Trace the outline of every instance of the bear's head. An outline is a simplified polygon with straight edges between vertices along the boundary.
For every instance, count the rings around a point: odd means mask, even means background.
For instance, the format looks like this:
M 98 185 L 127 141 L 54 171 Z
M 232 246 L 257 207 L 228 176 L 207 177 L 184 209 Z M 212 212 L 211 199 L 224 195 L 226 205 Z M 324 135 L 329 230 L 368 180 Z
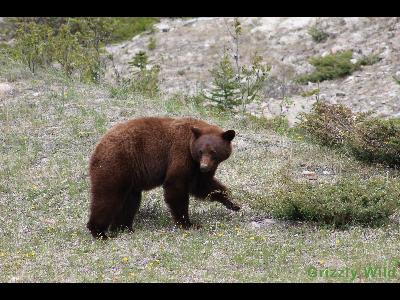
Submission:
M 235 130 L 219 131 L 211 131 L 203 130 L 197 127 L 192 126 L 191 129 L 193 136 L 192 142 L 190 148 L 192 157 L 195 161 L 199 163 L 200 171 L 204 173 L 215 172 L 219 164 L 230 156 L 232 151 L 232 147 L 231 142 L 235 136 Z

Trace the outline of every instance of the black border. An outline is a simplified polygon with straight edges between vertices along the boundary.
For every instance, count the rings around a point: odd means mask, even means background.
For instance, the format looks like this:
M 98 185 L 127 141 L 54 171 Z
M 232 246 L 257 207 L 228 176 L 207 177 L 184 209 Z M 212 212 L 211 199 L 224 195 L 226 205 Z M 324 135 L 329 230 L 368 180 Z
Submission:
M 290 17 L 297 16 L 338 16 L 342 17 L 349 16 L 366 16 L 370 17 L 385 16 L 394 16 L 398 11 L 395 7 L 395 1 L 383 0 L 375 2 L 356 0 L 349 1 L 339 0 L 332 1 L 310 0 L 297 1 L 293 0 L 279 1 L 264 1 L 204 0 L 171 0 L 167 1 L 155 0 L 150 1 L 120 0 L 115 1 L 74 0 L 53 2 L 20 0 L 12 2 L 7 0 L 0 13 L 1 16 L 146 16 L 167 17 L 190 16 L 194 17 L 215 16 L 239 17 L 252 16 L 256 17 L 261 16 L 269 17 L 276 16 L 286 16 Z

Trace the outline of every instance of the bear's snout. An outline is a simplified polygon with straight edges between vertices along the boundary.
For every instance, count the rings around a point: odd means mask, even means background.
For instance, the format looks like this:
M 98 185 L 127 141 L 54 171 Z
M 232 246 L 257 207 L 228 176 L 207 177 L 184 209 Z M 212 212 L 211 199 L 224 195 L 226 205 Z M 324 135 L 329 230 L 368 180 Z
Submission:
M 201 163 L 200 166 L 200 170 L 201 172 L 205 172 L 209 171 L 209 166 L 205 163 Z
M 213 164 L 209 156 L 203 155 L 203 156 L 200 161 L 200 171 L 204 173 L 207 172 L 211 171 Z

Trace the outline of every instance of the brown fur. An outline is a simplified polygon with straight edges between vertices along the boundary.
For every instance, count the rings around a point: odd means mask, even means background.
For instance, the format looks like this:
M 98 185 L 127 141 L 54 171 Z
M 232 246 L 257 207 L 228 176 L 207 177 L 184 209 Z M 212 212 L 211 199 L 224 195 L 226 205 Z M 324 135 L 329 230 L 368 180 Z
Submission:
M 191 227 L 188 214 L 189 194 L 199 198 L 204 198 L 210 195 L 210 200 L 220 202 L 228 208 L 234 210 L 239 210 L 239 206 L 231 202 L 228 196 L 226 187 L 215 179 L 214 175 L 219 163 L 230 156 L 232 149 L 230 141 L 234 138 L 235 132 L 231 130 L 225 132 L 220 128 L 199 120 L 188 118 L 177 119 L 149 117 L 132 120 L 116 125 L 105 134 L 97 145 L 91 157 L 89 169 L 91 184 L 91 200 L 90 217 L 87 226 L 94 237 L 108 238 L 105 233 L 110 226 L 112 230 L 127 228 L 132 231 L 133 218 L 140 205 L 142 190 L 149 190 L 162 185 L 164 190 L 164 197 L 175 222 L 185 228 Z

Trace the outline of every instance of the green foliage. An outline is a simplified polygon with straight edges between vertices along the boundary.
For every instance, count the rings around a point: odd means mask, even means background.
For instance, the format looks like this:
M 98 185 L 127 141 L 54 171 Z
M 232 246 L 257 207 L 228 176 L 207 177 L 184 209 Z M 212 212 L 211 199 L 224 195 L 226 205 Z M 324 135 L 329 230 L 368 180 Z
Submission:
M 152 97 L 159 93 L 159 80 L 158 78 L 160 70 L 160 65 L 155 65 L 150 68 L 147 67 L 148 62 L 148 58 L 147 54 L 143 51 L 139 51 L 129 63 L 130 65 L 140 69 L 137 71 L 132 71 L 132 76 L 130 88 L 133 92 L 140 93 L 149 97 Z
M 319 95 L 320 91 L 320 90 L 318 87 L 317 89 L 313 89 L 308 91 L 306 91 L 302 93 L 301 94 L 302 97 L 307 97 L 315 95 Z
M 277 133 L 282 134 L 289 133 L 290 130 L 288 121 L 286 117 L 282 116 L 278 116 L 271 118 L 260 117 L 249 114 L 246 114 L 246 118 L 244 119 L 247 124 L 246 125 L 255 129 L 260 130 L 271 130 Z
M 400 79 L 393 75 L 392 77 L 396 83 L 400 85 Z
M 326 103 L 316 102 L 313 107 L 310 113 L 304 113 L 300 115 L 301 121 L 298 127 L 304 131 L 309 137 L 321 145 L 343 149 L 352 154 L 358 159 L 370 163 L 382 163 L 392 167 L 400 166 L 400 119 L 394 119 L 384 120 L 376 118 L 372 118 L 366 113 L 353 113 L 350 109 L 343 105 L 338 104 L 332 105 Z
M 244 111 L 244 105 L 245 105 L 261 98 L 261 93 L 265 83 L 268 77 L 268 72 L 270 71 L 271 67 L 262 63 L 262 57 L 255 53 L 251 61 L 251 65 L 248 67 L 243 65 L 239 77 L 241 96 L 242 111 Z
M 28 66 L 30 70 L 34 73 L 38 66 L 42 66 L 49 63 L 51 60 L 51 41 L 53 34 L 53 30 L 48 25 L 39 25 L 35 23 L 22 24 L 17 30 L 15 38 L 15 45 L 10 51 L 13 57 L 19 59 Z
M 160 19 L 156 17 L 116 17 L 112 19 L 114 19 L 116 25 L 112 35 L 112 42 L 116 43 L 119 42 L 130 39 L 136 35 L 145 31 L 152 29 L 153 24 L 155 24 Z
M 11 21 L 15 28 L 15 45 L 9 52 L 14 58 L 21 61 L 26 64 L 33 73 L 38 66 L 49 66 L 55 62 L 59 64 L 67 76 L 71 76 L 77 72 L 82 81 L 98 81 L 104 69 L 101 63 L 102 46 L 111 39 L 115 24 L 112 18 L 89 17 L 75 18 L 59 18 L 41 17 L 39 18 L 12 18 Z
M 210 72 L 213 78 L 213 83 L 210 90 L 204 90 L 201 95 L 221 110 L 234 110 L 240 106 L 243 114 L 247 104 L 260 99 L 260 94 L 268 77 L 268 73 L 271 67 L 262 63 L 262 57 L 254 53 L 250 66 L 241 65 L 239 61 L 239 38 L 242 33 L 242 27 L 238 18 L 234 18 L 233 27 L 233 33 L 227 28 L 233 39 L 236 46 L 236 51 L 233 56 L 235 62 L 236 68 L 232 65 L 231 56 L 225 49 L 223 57 L 218 63 Z
M 72 32 L 81 31 L 83 27 L 89 26 L 91 31 L 101 40 L 104 40 L 104 34 L 109 42 L 120 42 L 131 38 L 138 34 L 147 30 L 151 30 L 154 23 L 158 22 L 159 18 L 155 17 L 80 17 L 76 18 L 60 17 L 6 17 L 4 20 L 5 35 L 7 39 L 14 38 L 16 31 L 21 24 L 35 23 L 39 25 L 45 25 L 51 27 L 55 32 L 57 34 L 62 25 L 70 23 L 74 20 L 78 20 L 78 24 L 74 24 L 72 28 Z M 81 24 L 84 19 L 87 24 Z
M 232 110 L 241 105 L 243 113 L 245 110 L 245 105 L 252 102 L 260 99 L 261 93 L 270 70 L 270 66 L 267 66 L 262 63 L 262 57 L 255 54 L 252 59 L 250 67 L 244 66 L 241 67 L 241 72 L 237 73 L 234 68 L 230 57 L 228 53 L 225 53 L 219 64 L 210 71 L 213 78 L 213 85 L 210 91 L 203 91 L 203 96 L 219 108 L 223 110 Z
M 238 105 L 240 105 L 240 84 L 236 77 L 236 75 L 229 56 L 226 52 L 223 57 L 217 66 L 213 68 L 210 72 L 213 77 L 213 87 L 209 94 L 207 92 L 203 92 L 204 97 L 212 101 L 218 108 L 223 109 L 232 109 Z
M 160 67 L 159 65 L 155 65 L 149 68 L 148 65 L 148 57 L 145 51 L 139 51 L 133 58 L 132 60 L 128 62 L 132 69 L 131 73 L 131 77 L 127 79 L 123 79 L 118 82 L 117 86 L 112 86 L 110 91 L 112 97 L 126 97 L 127 94 L 132 93 L 138 93 L 144 95 L 148 97 L 153 97 L 160 92 L 159 87 L 159 79 Z
M 394 180 L 375 178 L 366 180 L 356 178 L 344 178 L 334 184 L 323 183 L 316 185 L 309 183 L 300 183 L 292 181 L 288 184 L 281 187 L 272 195 L 268 204 L 273 217 L 292 220 L 312 221 L 340 228 L 352 225 L 376 226 L 386 223 L 391 215 L 394 214 L 399 207 L 400 187 L 400 181 Z
M 352 55 L 353 55 L 351 50 L 346 51 L 338 52 L 337 53 L 328 55 L 324 57 L 314 57 L 309 60 L 310 64 L 316 68 L 312 73 L 308 74 L 301 75 L 297 78 L 297 82 L 304 84 L 308 82 L 320 82 L 326 80 L 330 80 L 343 77 L 351 74 L 355 71 L 360 69 L 362 66 L 375 64 L 381 60 L 378 54 L 373 54 L 361 57 L 356 63 L 351 63 Z
M 82 48 L 79 42 L 78 38 L 76 34 L 72 34 L 68 25 L 64 24 L 60 27 L 58 35 L 54 37 L 53 42 L 53 51 L 54 60 L 59 63 L 67 76 L 71 76 L 74 70 L 81 64 L 81 60 Z
M 358 159 L 369 162 L 383 163 L 392 166 L 400 166 L 400 119 L 395 119 L 383 120 L 375 118 L 361 122 L 355 126 L 352 136 L 347 142 L 349 148 Z
M 53 31 L 57 32 L 58 28 L 63 24 L 67 23 L 68 18 L 64 17 L 5 17 L 3 20 L 3 33 L 6 40 L 14 39 L 19 29 L 31 23 L 34 23 L 40 26 L 45 25 L 46 27 L 50 27 Z
M 155 49 L 156 47 L 156 40 L 152 35 L 149 39 L 148 46 L 147 46 L 150 51 Z
M 145 69 L 148 63 L 148 57 L 145 51 L 139 51 L 139 52 L 135 54 L 134 58 L 130 61 L 127 63 L 132 66 L 138 68 L 141 70 Z
M 139 71 L 140 72 L 133 73 L 132 85 L 131 86 L 132 91 L 145 95 L 149 97 L 153 97 L 160 92 L 159 87 L 159 78 L 158 78 L 160 71 L 160 65 L 155 65 L 148 69 L 144 69 Z
M 381 59 L 378 54 L 372 54 L 370 55 L 365 55 L 358 60 L 356 64 L 359 66 L 372 65 L 380 61 Z
M 325 80 L 330 80 L 346 76 L 351 74 L 351 73 L 359 68 L 360 65 L 354 64 L 350 61 L 352 58 L 352 50 L 347 51 L 339 52 L 335 54 L 331 54 L 324 57 L 314 57 L 309 60 L 310 64 L 316 68 L 312 73 L 299 76 L 296 80 L 300 83 L 315 82 L 321 82 Z
M 356 122 L 356 120 L 363 117 L 363 115 L 354 115 L 351 110 L 351 109 L 341 104 L 333 104 L 333 105 L 323 102 L 318 101 L 313 104 L 312 110 L 308 113 L 304 113 L 300 114 L 300 118 L 301 122 L 297 125 L 313 138 L 317 143 L 328 146 L 341 146 L 345 143 L 352 131 Z
M 309 28 L 308 33 L 312 38 L 315 42 L 320 43 L 326 41 L 326 40 L 329 36 L 329 34 L 327 33 L 315 26 Z

